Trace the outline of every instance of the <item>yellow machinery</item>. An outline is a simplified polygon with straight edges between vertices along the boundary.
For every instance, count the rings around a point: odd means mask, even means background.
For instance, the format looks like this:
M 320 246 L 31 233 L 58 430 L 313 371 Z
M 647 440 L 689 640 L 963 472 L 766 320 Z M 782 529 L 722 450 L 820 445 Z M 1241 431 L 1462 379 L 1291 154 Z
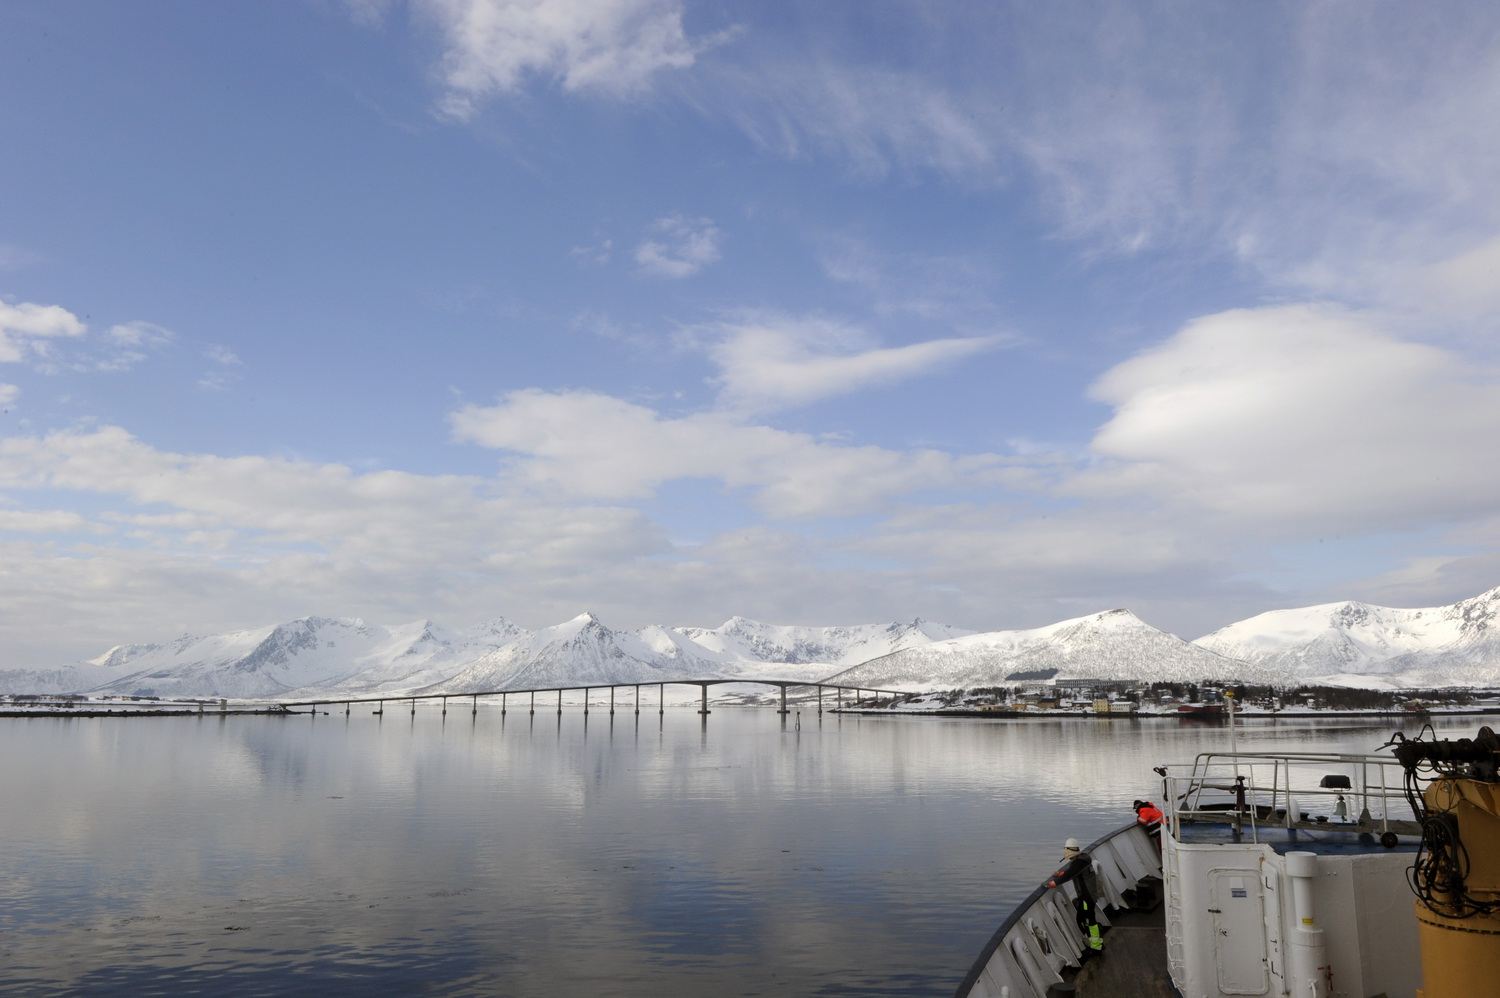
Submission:
M 1409 876 L 1414 892 L 1424 979 L 1417 998 L 1469 998 L 1500 993 L 1500 777 L 1500 738 L 1488 727 L 1482 727 L 1476 739 L 1399 741 L 1395 753 L 1407 771 L 1407 791 L 1422 824 L 1422 841 Z

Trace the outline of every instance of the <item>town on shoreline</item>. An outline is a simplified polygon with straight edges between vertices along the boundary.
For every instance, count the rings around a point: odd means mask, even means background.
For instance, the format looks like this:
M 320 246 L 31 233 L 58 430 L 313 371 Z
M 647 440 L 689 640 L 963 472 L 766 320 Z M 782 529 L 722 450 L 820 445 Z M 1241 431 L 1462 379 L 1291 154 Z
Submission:
M 1082 717 L 1112 720 L 1162 716 L 1205 721 L 1226 721 L 1231 711 L 1236 719 L 1318 717 L 1469 715 L 1500 713 L 1500 690 L 1457 688 L 1395 691 L 1329 686 L 1278 687 L 1252 684 L 1158 682 L 1142 686 L 1094 678 L 1033 684 L 952 690 L 860 701 L 841 710 L 863 714 L 916 714 L 955 717 L 1006 717 L 1033 718 Z

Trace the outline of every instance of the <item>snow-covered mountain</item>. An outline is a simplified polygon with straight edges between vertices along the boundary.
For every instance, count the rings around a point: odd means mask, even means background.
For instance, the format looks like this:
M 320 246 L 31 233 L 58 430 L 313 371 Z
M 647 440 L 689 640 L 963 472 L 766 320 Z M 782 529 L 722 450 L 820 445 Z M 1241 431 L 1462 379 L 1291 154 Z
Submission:
M 31 694 L 55 694 L 76 693 L 95 688 L 118 678 L 119 672 L 87 662 L 50 668 L 0 670 L 0 693 Z
M 420 690 L 425 693 L 463 693 L 499 690 L 658 682 L 678 678 L 706 678 L 719 676 L 722 663 L 702 654 L 688 638 L 654 625 L 635 632 L 613 631 L 588 612 L 567 622 L 529 634 L 478 659 L 453 676 Z
M 483 690 L 528 689 L 595 684 L 646 684 L 682 678 L 762 678 L 816 681 L 842 665 L 968 632 L 919 620 L 908 623 L 874 624 L 843 627 L 780 626 L 736 616 L 718 628 L 665 628 L 653 625 L 631 632 L 613 631 L 589 613 L 562 624 L 545 629 L 487 655 L 456 675 L 423 691 L 438 693 L 463 693 Z
M 428 620 L 387 628 L 355 619 L 308 618 L 222 635 L 183 637 L 165 645 L 116 646 L 92 661 L 58 669 L 0 671 L 0 692 L 90 692 L 171 697 L 262 697 L 305 698 L 416 692 L 447 693 L 658 682 L 686 678 L 762 678 L 813 680 L 870 657 L 968 632 L 923 621 L 838 627 L 777 626 L 737 617 L 714 629 L 650 626 L 634 631 L 613 631 L 589 613 L 570 621 L 532 633 L 502 618 L 464 631 L 449 631 Z
M 503 618 L 455 632 L 426 620 L 388 628 L 355 619 L 310 618 L 212 636 L 185 636 L 168 644 L 118 645 L 93 660 L 59 668 L 0 671 L 0 693 L 92 692 L 191 697 L 305 698 L 429 692 L 450 693 L 661 682 L 677 679 L 835 680 L 842 684 L 893 689 L 927 690 L 1014 684 L 1032 678 L 1093 678 L 1141 681 L 1229 678 L 1280 684 L 1318 682 L 1387 687 L 1500 686 L 1500 594 L 1500 588 L 1450 606 L 1408 610 L 1344 603 L 1262 613 L 1189 643 L 1146 624 L 1125 610 L 1113 610 L 1029 630 L 974 633 L 926 621 L 829 627 L 771 625 L 736 616 L 717 628 L 648 626 L 634 631 L 615 631 L 590 614 L 532 633 Z
M 1451 605 L 1433 608 L 1401 609 L 1348 602 L 1272 611 L 1238 622 L 1193 641 L 1199 647 L 1254 664 L 1300 683 L 1319 681 L 1352 685 L 1403 688 L 1461 685 L 1481 686 L 1500 685 L 1500 592 L 1499 588 Z
M 853 665 L 894 652 L 962 636 L 972 632 L 950 626 L 932 623 L 918 618 L 909 623 L 876 624 L 845 627 L 819 627 L 770 625 L 736 616 L 717 628 L 677 628 L 673 629 L 699 646 L 723 654 L 726 661 L 744 661 L 804 665 L 816 664 Z
M 133 659 L 149 652 L 157 650 L 160 646 L 156 644 L 144 645 L 116 645 L 103 654 L 89 661 L 85 664 L 112 669 L 119 669 Z
M 185 636 L 167 645 L 112 649 L 92 664 L 106 663 L 113 677 L 91 687 L 98 692 L 173 697 L 275 697 L 298 691 L 335 691 L 356 696 L 443 678 L 467 662 L 522 633 L 515 625 L 501 619 L 468 632 L 450 633 L 427 620 L 392 628 L 370 625 L 356 618 L 308 617 L 276 625 L 206 637 Z
M 1252 678 L 1245 673 L 1257 671 L 1146 624 L 1127 610 L 1117 609 L 1028 630 L 979 633 L 897 651 L 836 674 L 829 680 L 840 684 L 903 690 L 932 690 L 1010 685 L 1028 680 L 1092 678 L 1141 681 L 1194 680 L 1217 678 Z

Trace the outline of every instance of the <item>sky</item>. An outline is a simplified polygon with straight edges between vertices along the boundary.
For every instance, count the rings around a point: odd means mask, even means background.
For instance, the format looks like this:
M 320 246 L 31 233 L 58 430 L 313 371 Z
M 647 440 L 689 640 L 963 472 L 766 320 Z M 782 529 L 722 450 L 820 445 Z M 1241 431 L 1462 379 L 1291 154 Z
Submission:
M 428 617 L 457 628 L 501 616 L 534 629 L 592 610 L 609 626 L 716 625 L 735 614 L 787 625 L 926 619 L 978 630 L 1029 627 L 1120 606 L 1188 639 L 1267 609 L 1353 599 L 1393 606 L 1437 606 L 1500 586 L 1500 10 L 1490 3 L 896 2 L 892 0 L 280 0 L 245 4 L 21 0 L 0 10 L 0 668 L 60 664 L 127 644 L 245 628 L 312 614 L 394 624 Z

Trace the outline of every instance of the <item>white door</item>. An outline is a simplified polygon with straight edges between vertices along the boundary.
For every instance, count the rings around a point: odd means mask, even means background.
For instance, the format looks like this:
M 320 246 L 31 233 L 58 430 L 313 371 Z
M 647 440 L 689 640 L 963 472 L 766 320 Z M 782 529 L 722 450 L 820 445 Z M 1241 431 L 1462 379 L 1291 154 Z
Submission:
M 1213 931 L 1219 992 L 1225 995 L 1262 995 L 1269 991 L 1269 980 L 1261 882 L 1256 870 L 1219 870 L 1210 871 L 1209 912 Z

